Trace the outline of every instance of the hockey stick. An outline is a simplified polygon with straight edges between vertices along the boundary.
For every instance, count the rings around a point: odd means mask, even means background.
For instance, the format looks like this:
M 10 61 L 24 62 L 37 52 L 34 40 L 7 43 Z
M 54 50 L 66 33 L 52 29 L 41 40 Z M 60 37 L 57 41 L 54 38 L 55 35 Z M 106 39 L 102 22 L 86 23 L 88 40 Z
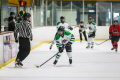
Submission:
M 45 43 L 49 44 L 53 42 L 53 41 L 49 42 L 45 42 Z
M 100 45 L 109 40 L 111 39 L 108 39 L 99 44 L 95 43 L 96 45 Z M 119 32 L 118 36 L 120 34 Z M 114 35 L 113 39 L 115 37 Z
M 59 53 L 60 52 L 57 53 L 49 59 L 42 64 L 40 66 L 35 64 L 35 67 L 38 68 L 42 66 L 54 57 Z
M 97 43 L 94 44 L 99 45 L 100 45 L 109 40 L 111 39 L 108 39 L 104 41 L 99 44 Z

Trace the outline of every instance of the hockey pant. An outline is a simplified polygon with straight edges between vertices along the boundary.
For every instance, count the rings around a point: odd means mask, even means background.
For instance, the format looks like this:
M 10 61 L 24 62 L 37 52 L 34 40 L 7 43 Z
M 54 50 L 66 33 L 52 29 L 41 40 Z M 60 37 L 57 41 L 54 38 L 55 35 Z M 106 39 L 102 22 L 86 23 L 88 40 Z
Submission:
M 113 37 L 111 40 L 112 46 L 113 44 L 113 48 L 117 49 L 118 47 L 119 36 L 115 36 L 117 37 Z
M 19 59 L 21 61 L 22 61 L 28 56 L 30 52 L 30 47 L 31 49 L 30 44 L 29 38 L 25 38 L 19 37 L 19 50 L 16 60 Z
M 86 41 L 87 41 L 86 32 L 84 30 L 83 34 Z M 81 42 L 82 40 L 82 32 L 81 34 L 79 29 L 80 37 Z
M 69 59 L 72 59 L 72 52 L 71 54 L 72 50 L 72 47 L 70 46 L 66 46 L 65 48 Z M 60 58 L 63 51 L 60 53 L 58 53 L 55 60 L 58 60 Z

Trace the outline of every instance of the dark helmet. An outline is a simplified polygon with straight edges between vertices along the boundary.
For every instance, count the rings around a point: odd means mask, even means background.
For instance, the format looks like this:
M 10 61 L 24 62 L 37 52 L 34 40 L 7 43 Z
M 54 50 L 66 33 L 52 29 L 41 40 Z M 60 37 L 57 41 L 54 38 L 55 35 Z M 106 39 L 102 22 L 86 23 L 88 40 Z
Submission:
M 31 16 L 31 14 L 27 13 L 26 12 L 23 16 L 23 19 L 26 20 L 27 20 L 27 16 L 29 19 Z
M 92 20 L 92 17 L 89 17 L 89 20 Z
M 21 20 L 22 22 L 22 18 L 19 18 L 18 21 L 19 24 Z
M 63 16 L 61 16 L 60 19 L 65 19 L 65 17 Z
M 80 24 L 81 22 L 81 24 L 85 22 L 81 21 Z
M 9 18 L 6 18 L 5 17 L 4 22 L 9 20 L 7 19 Z
M 10 12 L 10 16 L 12 15 L 16 15 L 15 14 L 14 12 Z
M 114 22 L 118 22 L 118 20 L 114 20 Z
M 64 26 L 60 26 L 58 29 L 58 31 L 64 31 Z

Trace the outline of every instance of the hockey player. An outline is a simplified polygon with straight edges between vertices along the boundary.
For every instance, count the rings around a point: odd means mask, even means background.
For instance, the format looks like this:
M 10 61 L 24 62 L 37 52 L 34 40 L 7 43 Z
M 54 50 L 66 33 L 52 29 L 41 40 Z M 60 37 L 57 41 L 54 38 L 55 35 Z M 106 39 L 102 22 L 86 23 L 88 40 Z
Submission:
M 92 49 L 94 48 L 94 41 L 96 30 L 96 26 L 95 22 L 92 21 L 92 17 L 89 17 L 88 24 L 87 22 L 86 29 L 88 29 L 88 46 L 86 47 L 87 49 L 90 48 L 90 44 Z
M 60 19 L 61 22 L 58 22 L 57 25 L 57 31 L 60 26 L 64 26 L 64 29 L 67 30 L 73 30 L 73 28 L 72 27 L 68 25 L 69 24 L 65 22 L 65 17 L 63 16 L 61 16 Z M 52 47 L 55 43 L 55 37 L 50 47 L 51 50 L 52 48 Z M 55 35 L 56 37 L 57 32 Z
M 72 52 L 71 54 L 72 50 L 71 46 L 73 43 L 74 41 L 75 43 L 75 39 L 73 34 L 72 34 L 68 31 L 64 30 L 64 28 L 65 27 L 61 26 L 58 28 L 58 32 L 55 37 L 56 43 L 57 49 L 58 47 L 59 53 L 57 55 L 55 60 L 53 64 L 56 65 L 56 64 L 58 61 L 58 60 L 60 57 L 65 47 L 68 57 L 69 57 L 69 63 L 72 64 Z
M 64 26 L 65 30 L 73 30 L 73 28 L 68 25 L 69 24 L 65 22 L 65 17 L 63 16 L 61 16 L 60 19 L 61 22 L 58 22 L 57 25 L 57 30 L 60 26 Z
M 114 24 L 110 26 L 109 31 L 109 37 L 111 40 L 111 44 L 112 42 L 113 48 L 110 50 L 114 50 L 115 48 L 116 53 L 118 48 L 118 44 L 120 33 L 120 25 L 118 25 L 118 20 L 114 20 Z
M 81 43 L 82 41 L 82 32 L 86 41 L 87 41 L 86 33 L 84 23 L 85 22 L 81 21 L 79 27 L 80 39 Z

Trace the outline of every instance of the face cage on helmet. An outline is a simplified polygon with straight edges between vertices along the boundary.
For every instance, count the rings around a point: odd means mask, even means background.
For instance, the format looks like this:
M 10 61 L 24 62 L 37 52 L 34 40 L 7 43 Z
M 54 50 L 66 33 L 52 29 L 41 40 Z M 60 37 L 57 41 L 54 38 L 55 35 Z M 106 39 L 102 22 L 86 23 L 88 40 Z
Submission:
M 117 22 L 118 24 L 118 21 L 114 21 L 114 23 Z
M 65 31 L 63 30 L 58 30 L 58 32 L 61 31 Z

